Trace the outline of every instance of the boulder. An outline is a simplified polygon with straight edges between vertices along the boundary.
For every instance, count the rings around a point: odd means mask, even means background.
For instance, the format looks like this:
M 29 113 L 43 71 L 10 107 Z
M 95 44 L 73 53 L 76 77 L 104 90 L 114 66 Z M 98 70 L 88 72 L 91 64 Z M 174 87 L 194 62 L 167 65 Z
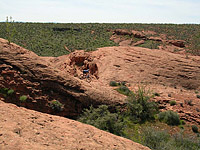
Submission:
M 181 48 L 185 47 L 185 41 L 183 40 L 169 40 L 168 43 L 178 47 L 182 47 Z

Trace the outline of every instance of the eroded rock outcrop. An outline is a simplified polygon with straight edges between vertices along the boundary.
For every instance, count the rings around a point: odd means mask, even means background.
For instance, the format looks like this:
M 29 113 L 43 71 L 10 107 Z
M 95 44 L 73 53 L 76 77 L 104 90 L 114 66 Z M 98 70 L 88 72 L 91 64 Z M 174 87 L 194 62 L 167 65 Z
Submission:
M 75 117 L 82 112 L 83 108 L 87 107 L 91 105 L 107 104 L 112 105 L 117 105 L 123 102 L 123 98 L 119 96 L 115 96 L 114 91 L 108 88 L 103 88 L 99 86 L 93 86 L 85 81 L 83 81 L 73 75 L 70 74 L 70 69 L 73 69 L 73 63 L 70 67 L 69 63 L 73 62 L 78 65 L 84 61 L 87 56 L 80 54 L 80 56 L 73 56 L 73 55 L 55 58 L 51 58 L 39 57 L 34 53 L 23 48 L 17 45 L 12 43 L 8 45 L 6 40 L 0 39 L 0 88 L 7 88 L 12 89 L 15 91 L 13 95 L 5 99 L 5 101 L 14 103 L 25 107 L 43 112 L 52 113 L 59 115 L 64 116 L 71 118 Z M 54 112 L 49 104 L 54 100 L 56 100 L 62 103 L 64 107 L 63 111 L 59 112 Z M 26 103 L 21 103 L 19 99 L 21 95 L 26 95 L 27 97 Z M 96 74 L 95 65 L 90 62 L 91 69 L 93 66 L 93 73 Z M 56 64 L 61 64 L 66 66 L 62 71 Z M 64 60 L 69 64 L 64 64 Z M 84 54 L 88 55 L 87 53 Z
M 156 37 L 156 33 L 152 31 L 140 31 L 124 29 L 117 29 L 113 30 L 107 30 L 108 32 L 112 32 L 113 34 L 110 40 L 112 40 L 116 43 L 117 43 L 121 46 L 134 46 L 139 45 L 136 41 L 136 44 L 133 39 L 134 38 L 140 39 L 146 41 L 148 40 L 153 41 L 160 42 L 166 45 L 166 44 L 175 46 L 180 48 L 184 48 L 185 46 L 186 41 L 182 40 L 167 40 L 166 35 L 162 34 L 161 35 Z M 131 38 L 129 39 L 123 37 L 127 35 Z

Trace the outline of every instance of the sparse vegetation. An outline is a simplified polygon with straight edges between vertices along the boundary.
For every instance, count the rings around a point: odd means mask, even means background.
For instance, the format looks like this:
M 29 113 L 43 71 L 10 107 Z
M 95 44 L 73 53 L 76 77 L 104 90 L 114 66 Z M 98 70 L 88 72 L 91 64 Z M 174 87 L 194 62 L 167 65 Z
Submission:
M 72 51 L 76 49 L 84 49 L 90 51 L 100 47 L 116 46 L 117 44 L 110 40 L 112 33 L 105 30 L 110 29 L 125 29 L 143 31 L 153 31 L 157 33 L 157 34 L 153 36 L 158 36 L 161 34 L 166 34 L 169 39 L 174 39 L 185 40 L 188 46 L 189 52 L 200 56 L 200 50 L 199 45 L 200 37 L 199 35 L 200 25 L 196 24 L 182 24 L 178 25 L 172 24 L 112 24 L 104 23 L 106 24 L 96 23 L 77 24 L 73 23 L 62 24 L 56 23 L 29 23 L 9 22 L 9 25 L 12 25 L 12 29 L 17 29 L 12 36 L 11 40 L 17 44 L 28 49 L 33 51 L 39 55 L 44 56 L 58 56 L 69 53 L 64 47 L 64 45 L 68 47 L 68 49 Z M 0 38 L 7 38 L 7 34 L 6 30 L 7 26 L 5 21 L 5 23 L 1 22 L 0 25 Z M 143 46 L 141 47 L 157 48 L 160 43 L 153 41 L 147 41 L 143 44 L 139 46 Z M 55 28 L 59 29 L 61 30 L 55 30 Z
M 53 109 L 51 110 L 54 110 L 56 112 L 61 112 L 62 111 L 64 106 L 63 106 L 62 102 L 61 104 L 58 100 L 55 100 L 51 101 L 49 106 Z
M 159 47 L 161 43 L 156 41 L 146 40 L 148 41 L 143 42 L 145 43 L 137 46 L 147 48 L 154 49 L 159 49 L 158 45 Z
M 15 91 L 13 89 L 5 88 L 0 88 L 0 95 L 1 93 L 4 97 L 11 96 Z

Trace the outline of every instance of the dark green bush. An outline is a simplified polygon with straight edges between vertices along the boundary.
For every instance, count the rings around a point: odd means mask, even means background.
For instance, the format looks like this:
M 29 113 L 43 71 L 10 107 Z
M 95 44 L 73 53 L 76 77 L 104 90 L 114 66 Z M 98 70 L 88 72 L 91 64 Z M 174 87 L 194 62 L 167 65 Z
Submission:
M 115 81 L 110 81 L 110 84 L 108 85 L 113 86 L 118 86 L 118 83 Z
M 1 93 L 4 97 L 11 96 L 14 92 L 14 90 L 13 89 L 5 88 L 0 88 L 0 95 Z
M 200 95 L 196 95 L 196 97 L 200 99 Z
M 172 100 L 174 101 L 170 101 L 170 104 L 171 106 L 176 105 L 176 101 Z
M 129 88 L 125 86 L 120 86 L 120 87 L 116 89 L 119 93 L 123 94 L 124 95 L 129 96 L 133 93 L 129 90 Z
M 156 92 L 155 91 L 154 96 L 160 96 L 160 94 Z
M 126 114 L 130 120 L 132 120 L 134 122 L 145 122 L 145 121 L 154 119 L 155 114 L 158 113 L 158 105 L 154 102 L 150 101 L 150 98 L 153 97 L 149 90 L 147 92 L 144 87 L 139 87 L 138 91 L 135 92 L 137 93 L 131 94 L 132 95 L 127 98 L 127 110 Z
M 158 116 L 158 118 L 159 120 L 164 122 L 168 124 L 169 125 L 179 125 L 180 124 L 180 120 L 179 116 L 176 112 L 170 111 L 166 111 L 164 112 L 160 112 Z
M 126 86 L 126 82 L 125 81 L 121 81 L 123 82 L 120 82 L 121 87 L 122 86 Z
M 115 113 L 110 113 L 108 109 L 108 106 L 104 105 L 102 105 L 97 108 L 93 108 L 92 105 L 89 109 L 85 109 L 85 110 L 78 120 L 79 121 L 88 124 L 92 125 L 102 130 L 104 130 L 117 135 L 123 135 L 124 122 L 123 121 L 119 114 Z
M 168 94 L 168 97 L 172 97 L 172 95 L 170 94 Z
M 50 102 L 50 106 L 52 109 L 53 110 L 56 112 L 61 112 L 62 111 L 64 106 L 63 106 L 62 102 L 61 104 L 58 100 L 54 100 Z
M 192 131 L 195 133 L 198 133 L 198 127 L 195 125 L 190 126 L 192 127 Z

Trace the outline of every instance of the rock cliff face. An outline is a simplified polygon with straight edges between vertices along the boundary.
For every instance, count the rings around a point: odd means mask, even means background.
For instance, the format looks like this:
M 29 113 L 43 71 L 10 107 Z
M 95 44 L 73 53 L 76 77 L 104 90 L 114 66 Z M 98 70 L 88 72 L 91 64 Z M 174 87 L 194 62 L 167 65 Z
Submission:
M 57 116 L 50 115 L 38 112 L 21 107 L 17 107 L 16 105 L 10 104 L 5 103 L 0 100 L 0 150 L 95 150 L 93 149 L 100 150 L 150 150 L 150 149 L 132 141 L 121 137 L 116 136 L 104 131 L 98 129 L 89 125 L 82 124 L 82 123 L 65 118 Z

